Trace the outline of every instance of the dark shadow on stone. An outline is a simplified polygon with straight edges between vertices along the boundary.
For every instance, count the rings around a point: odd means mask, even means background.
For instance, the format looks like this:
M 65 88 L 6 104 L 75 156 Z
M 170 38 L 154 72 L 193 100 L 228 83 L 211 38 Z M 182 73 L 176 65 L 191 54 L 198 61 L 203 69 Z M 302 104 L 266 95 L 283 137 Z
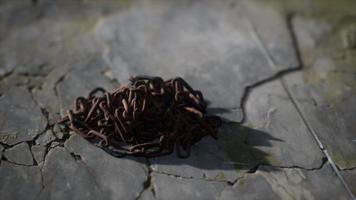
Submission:
M 258 168 L 259 165 L 271 165 L 275 160 L 272 156 L 261 150 L 257 147 L 271 147 L 272 145 L 271 141 L 283 142 L 283 140 L 276 138 L 265 132 L 247 127 L 236 123 L 224 123 L 220 129 L 218 135 L 219 139 L 215 140 L 208 136 L 197 143 L 192 148 L 190 157 L 183 159 L 178 157 L 175 152 L 170 155 L 152 158 L 148 159 L 151 165 L 172 166 L 172 165 L 176 166 L 189 165 L 199 169 L 214 170 L 247 170 L 247 172 Z M 135 157 L 127 156 L 120 159 L 125 159 L 136 160 Z M 271 170 L 278 168 L 267 168 Z
M 207 108 L 207 112 L 214 115 L 218 114 L 222 114 L 232 112 L 228 109 L 219 107 L 210 107 L 212 108 Z

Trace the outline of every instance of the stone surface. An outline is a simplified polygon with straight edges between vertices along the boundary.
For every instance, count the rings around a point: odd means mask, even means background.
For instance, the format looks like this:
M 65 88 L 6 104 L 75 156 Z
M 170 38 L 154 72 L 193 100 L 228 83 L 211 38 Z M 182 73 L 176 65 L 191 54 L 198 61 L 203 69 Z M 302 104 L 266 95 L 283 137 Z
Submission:
M 45 146 L 51 142 L 56 139 L 56 138 L 51 130 L 48 130 L 42 134 L 37 138 L 35 142 L 37 143 L 35 144 L 41 144 L 39 145 Z
M 0 115 L 2 119 L 0 123 L 0 142 L 7 144 L 15 144 L 24 141 L 28 141 L 33 139 L 34 137 L 45 129 L 47 123 L 46 119 L 42 114 L 41 110 L 38 106 L 33 100 L 28 90 L 22 87 L 15 87 L 3 94 L 0 98 Z
M 281 40 L 277 41 L 269 41 L 273 54 L 284 53 L 289 55 L 278 57 L 282 64 L 278 70 L 267 65 L 268 61 L 251 33 L 253 30 L 247 21 L 246 14 L 243 7 L 237 2 L 233 3 L 226 1 L 195 1 L 191 2 L 159 1 L 154 3 L 145 2 L 132 5 L 130 9 L 100 21 L 95 30 L 98 38 L 103 44 L 106 50 L 104 55 L 116 78 L 120 81 L 125 82 L 129 76 L 138 74 L 157 75 L 167 78 L 180 76 L 186 79 L 193 87 L 202 91 L 211 104 L 219 114 L 232 121 L 241 121 L 242 117 L 240 107 L 241 101 L 245 88 L 269 77 L 282 70 L 296 67 L 296 60 L 288 29 L 279 21 L 283 21 L 282 16 L 275 12 L 264 14 L 268 16 L 268 22 L 276 22 L 273 29 Z M 265 32 L 271 28 L 257 24 L 260 32 Z
M 40 169 L 36 166 L 30 166 L 32 167 L 15 165 L 5 161 L 2 161 L 0 167 L 0 174 L 1 178 L 0 181 L 0 193 L 2 199 L 20 199 L 37 200 L 40 193 L 42 189 L 41 176 Z
M 53 132 L 56 138 L 61 139 L 59 140 L 63 139 L 63 137 L 65 134 L 60 126 L 61 125 L 55 124 L 53 127 Z
M 155 193 L 155 197 L 160 200 L 167 199 L 177 200 L 192 199 L 218 199 L 219 195 L 224 188 L 227 184 L 216 182 L 210 182 L 201 180 L 191 179 L 187 179 L 161 174 L 153 173 L 152 176 L 153 182 L 154 180 L 153 186 Z
M 91 176 L 100 187 L 106 194 L 108 199 L 135 199 L 143 189 L 144 182 L 146 181 L 148 172 L 145 163 L 145 159 L 126 158 L 120 159 L 111 156 L 83 139 L 79 135 L 74 135 L 65 143 L 65 147 L 71 152 L 80 157 L 78 162 L 83 163 L 86 169 L 90 172 Z
M 24 142 L 16 145 L 4 151 L 3 156 L 10 162 L 23 165 L 33 165 L 33 158 L 31 153 L 30 148 L 28 144 Z
M 302 49 L 315 52 L 314 58 L 306 62 L 307 68 L 301 72 L 295 73 L 285 78 L 287 85 L 303 116 L 311 128 L 326 148 L 337 165 L 342 169 L 347 168 L 351 168 L 356 166 L 356 146 L 354 141 L 355 137 L 354 133 L 356 129 L 354 120 L 356 117 L 356 80 L 354 74 L 356 73 L 355 62 L 355 52 L 350 50 L 341 51 L 339 36 L 340 30 L 337 29 L 332 32 L 318 27 L 324 27 L 325 22 L 310 21 L 305 18 L 296 18 L 293 24 L 295 30 L 304 30 L 300 33 L 297 31 L 298 41 Z M 329 40 L 322 46 L 317 46 L 313 48 L 309 41 L 316 43 L 320 40 L 326 38 Z M 309 31 L 311 23 L 322 24 L 313 28 L 320 33 L 316 35 Z M 346 23 L 342 20 L 337 22 L 341 24 Z M 333 23 L 328 25 L 333 27 Z M 304 38 L 308 38 L 307 42 Z M 304 36 L 309 34 L 309 37 Z
M 350 189 L 354 196 L 356 196 L 356 168 L 353 169 L 341 171 L 341 173 L 345 180 L 349 186 Z
M 253 135 L 247 135 L 249 144 L 257 146 L 255 148 L 266 153 L 265 159 L 260 162 L 276 166 L 298 166 L 311 169 L 319 167 L 322 163 L 323 154 L 298 113 L 295 109 L 287 94 L 281 85 L 280 81 L 276 80 L 262 85 L 254 89 L 250 94 L 245 107 L 245 111 L 247 116 L 245 123 L 256 130 L 258 130 L 267 134 L 276 139 L 267 142 L 264 138 L 259 135 L 256 137 Z
M 286 168 L 284 169 L 269 167 L 261 167 L 261 169 L 253 174 L 247 174 L 244 178 L 240 179 L 231 187 L 226 187 L 224 191 L 221 194 L 220 200 L 245 199 L 308 199 L 350 199 L 338 178 L 334 174 L 330 166 L 325 166 L 320 169 L 311 171 L 299 169 L 290 169 Z
M 45 153 L 46 151 L 46 147 L 45 147 L 41 145 L 33 145 L 31 148 L 31 150 L 33 157 L 37 163 L 38 164 L 43 162 L 44 160 Z
M 43 168 L 43 177 L 45 186 L 38 199 L 46 199 L 59 200 L 66 199 L 102 199 L 100 198 L 109 199 L 103 192 L 101 186 L 96 183 L 96 180 L 91 171 L 86 166 L 84 163 L 76 161 L 70 154 L 70 153 L 63 148 L 57 147 L 49 152 L 46 158 Z
M 272 9 L 270 5 L 254 2 L 256 1 L 243 1 L 244 8 L 246 8 L 247 14 L 251 24 L 256 32 L 256 35 L 259 39 L 262 45 L 266 48 L 267 52 L 271 57 L 274 62 L 276 69 L 282 70 L 288 68 L 297 68 L 300 64 L 297 59 L 295 50 L 292 39 L 290 35 L 291 34 L 288 29 L 287 18 L 282 17 L 282 13 L 276 9 Z
M 39 88 L 34 88 L 32 91 L 33 96 L 41 107 L 45 108 L 48 112 L 48 119 L 50 124 L 52 124 L 60 118 L 59 114 L 60 110 L 60 102 L 58 97 L 57 96 L 57 92 L 55 89 L 57 84 L 65 75 L 68 71 L 68 67 L 58 67 L 60 68 L 56 68 L 45 76 L 41 87 Z

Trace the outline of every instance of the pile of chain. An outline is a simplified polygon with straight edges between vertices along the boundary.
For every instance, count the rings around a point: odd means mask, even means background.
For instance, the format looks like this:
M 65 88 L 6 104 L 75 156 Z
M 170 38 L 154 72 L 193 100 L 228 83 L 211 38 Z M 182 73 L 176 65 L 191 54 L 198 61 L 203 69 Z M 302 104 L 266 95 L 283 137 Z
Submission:
M 122 86 L 112 92 L 107 92 L 101 88 L 97 88 L 90 93 L 88 98 L 80 97 L 75 100 L 74 109 L 66 111 L 66 116 L 59 122 L 66 125 L 70 129 L 101 148 L 112 155 L 118 157 L 128 155 L 149 157 L 165 155 L 172 153 L 175 149 L 178 156 L 182 158 L 190 157 L 190 147 L 205 136 L 210 135 L 217 140 L 217 129 L 221 125 L 221 121 L 219 117 L 206 115 L 206 104 L 200 91 L 193 90 L 187 82 L 181 78 L 172 79 L 165 81 L 159 77 L 140 76 L 130 78 L 130 84 Z M 97 93 L 102 93 L 101 97 Z

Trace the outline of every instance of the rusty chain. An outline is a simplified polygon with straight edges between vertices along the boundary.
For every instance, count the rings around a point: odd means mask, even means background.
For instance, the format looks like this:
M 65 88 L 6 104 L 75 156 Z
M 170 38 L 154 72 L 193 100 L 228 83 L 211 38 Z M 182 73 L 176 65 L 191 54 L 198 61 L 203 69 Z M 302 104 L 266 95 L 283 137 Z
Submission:
M 220 118 L 216 116 L 208 116 L 206 113 L 206 103 L 201 92 L 193 89 L 184 79 L 180 78 L 171 79 L 166 81 L 159 77 L 140 76 L 130 78 L 130 84 L 121 86 L 112 92 L 106 92 L 103 88 L 98 88 L 89 93 L 89 98 L 79 97 L 75 100 L 74 109 L 66 111 L 66 114 L 59 123 L 65 124 L 68 128 L 101 148 L 112 155 L 117 157 L 121 157 L 127 155 L 151 157 L 164 155 L 172 153 L 175 149 L 178 156 L 182 158 L 190 157 L 190 147 L 206 135 L 210 135 L 217 140 L 217 132 L 218 128 L 221 124 Z M 98 93 L 103 93 L 99 97 Z

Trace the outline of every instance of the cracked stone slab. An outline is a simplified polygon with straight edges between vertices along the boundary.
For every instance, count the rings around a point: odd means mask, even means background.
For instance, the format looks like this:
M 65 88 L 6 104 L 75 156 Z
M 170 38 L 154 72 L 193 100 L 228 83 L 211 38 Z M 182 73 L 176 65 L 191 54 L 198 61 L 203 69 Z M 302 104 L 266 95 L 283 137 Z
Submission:
M 226 185 L 225 183 L 216 182 L 193 179 L 187 179 L 156 173 L 152 173 L 153 186 L 155 193 L 155 198 L 159 200 L 170 199 L 174 200 L 195 199 L 199 200 L 206 199 L 218 199 L 219 195 Z
M 68 71 L 68 67 L 58 67 L 54 69 L 46 76 L 45 76 L 41 87 L 39 88 L 34 88 L 32 91 L 33 96 L 36 101 L 41 107 L 45 108 L 48 112 L 48 119 L 50 124 L 52 124 L 60 118 L 59 116 L 60 108 L 60 102 L 58 96 L 57 98 L 56 86 L 57 82 L 61 80 L 65 75 Z
M 91 171 L 87 168 L 83 162 L 79 162 L 74 159 L 66 149 L 58 147 L 49 152 L 46 158 L 43 168 L 43 172 L 44 186 L 45 186 L 38 199 L 50 199 L 54 200 L 69 199 L 79 199 L 77 200 L 86 199 L 108 199 L 102 189 L 100 185 L 97 184 L 96 180 Z
M 274 24 L 273 29 L 281 40 L 277 42 L 268 35 L 261 39 L 270 41 L 266 41 L 269 45 L 273 55 L 282 52 L 289 55 L 278 57 L 281 67 L 275 70 L 268 65 L 268 61 L 251 33 L 255 32 L 247 22 L 246 13 L 238 2 L 218 1 L 199 1 L 185 2 L 165 1 L 145 2 L 132 3 L 129 10 L 124 10 L 117 14 L 101 20 L 95 28 L 96 36 L 105 48 L 104 58 L 113 71 L 115 77 L 121 82 L 125 82 L 130 75 L 137 75 L 144 74 L 161 76 L 165 78 L 170 78 L 180 76 L 184 78 L 195 88 L 201 90 L 206 97 L 211 103 L 211 107 L 216 108 L 211 110 L 231 121 L 242 121 L 241 102 L 246 87 L 260 81 L 270 77 L 280 71 L 295 67 L 295 56 L 293 48 L 287 28 L 282 22 L 282 16 L 272 11 L 260 17 L 267 17 L 269 22 Z M 271 28 L 256 23 L 259 32 L 264 33 Z
M 16 145 L 4 151 L 3 156 L 10 162 L 23 165 L 33 165 L 33 158 L 31 153 L 30 148 L 28 144 L 24 142 Z
M 77 135 L 75 135 L 66 141 L 65 148 L 69 151 L 80 157 L 78 162 L 84 165 L 81 170 L 88 170 L 97 185 L 104 191 L 107 196 L 107 199 L 134 199 L 139 196 L 140 193 L 143 189 L 144 182 L 146 181 L 148 172 L 145 162 L 147 161 L 142 158 L 116 158 L 108 154 L 102 150 L 96 147 Z
M 23 166 L 15 165 L 5 161 L 2 161 L 0 167 L 0 190 L 1 198 L 10 200 L 15 199 L 20 199 L 37 200 L 42 188 L 41 178 L 41 174 L 40 169 L 36 166 Z
M 61 126 L 59 124 L 55 124 L 53 127 L 53 132 L 56 138 L 60 139 L 61 140 L 64 136 L 65 134 L 62 130 Z
M 266 156 L 259 161 L 262 163 L 277 166 L 298 166 L 309 169 L 319 167 L 322 163 L 323 154 L 315 140 L 307 128 L 281 84 L 279 80 L 275 80 L 264 84 L 258 87 L 253 89 L 248 98 L 246 103 L 245 110 L 247 118 L 245 124 L 259 131 L 263 132 L 270 137 L 275 139 L 267 140 L 259 135 L 248 135 L 248 143 L 261 151 L 266 153 Z
M 301 49 L 305 51 L 303 55 L 307 65 L 305 70 L 286 76 L 284 79 L 303 116 L 315 134 L 330 154 L 335 163 L 342 169 L 352 168 L 356 166 L 356 147 L 355 138 L 356 98 L 356 83 L 355 78 L 356 68 L 355 51 L 351 49 L 343 47 L 341 43 L 342 34 L 348 26 L 355 25 L 354 21 L 349 21 L 345 19 L 336 20 L 336 24 L 328 23 L 322 20 L 312 20 L 297 16 L 293 21 L 294 30 L 301 30 L 296 32 L 299 45 Z M 315 52 L 310 60 L 307 52 Z M 313 24 L 318 24 L 318 26 L 311 28 Z
M 175 153 L 168 156 L 159 157 L 150 159 L 151 167 L 153 171 L 171 174 L 183 177 L 190 178 L 221 181 L 224 182 L 233 182 L 243 174 L 258 163 L 259 159 L 263 159 L 267 154 L 255 148 L 254 146 L 247 144 L 247 138 L 251 135 L 253 135 L 264 138 L 266 143 L 273 138 L 262 132 L 255 131 L 246 127 L 242 127 L 235 123 L 226 123 L 219 129 L 218 140 L 215 140 L 209 137 L 206 137 L 192 147 L 190 157 L 183 159 L 177 157 Z
M 247 174 L 236 182 L 232 187 L 226 187 L 224 191 L 221 194 L 220 200 L 247 199 L 272 199 L 270 200 L 280 199 L 349 199 L 348 193 L 347 193 L 342 184 L 334 173 L 329 165 L 327 165 L 320 169 L 316 170 L 305 170 L 294 168 L 277 168 L 266 166 L 261 167 L 256 173 Z
M 57 138 L 55 136 L 52 131 L 53 130 L 47 130 L 46 132 L 42 134 L 37 138 L 35 142 L 37 143 L 35 144 L 41 144 L 39 145 L 45 146 Z
M 0 114 L 1 118 L 0 127 L 0 142 L 11 145 L 24 141 L 29 141 L 36 137 L 36 135 L 43 131 L 47 124 L 47 120 L 43 115 L 39 106 L 35 103 L 27 89 L 20 87 L 14 87 L 3 94 L 0 98 Z

